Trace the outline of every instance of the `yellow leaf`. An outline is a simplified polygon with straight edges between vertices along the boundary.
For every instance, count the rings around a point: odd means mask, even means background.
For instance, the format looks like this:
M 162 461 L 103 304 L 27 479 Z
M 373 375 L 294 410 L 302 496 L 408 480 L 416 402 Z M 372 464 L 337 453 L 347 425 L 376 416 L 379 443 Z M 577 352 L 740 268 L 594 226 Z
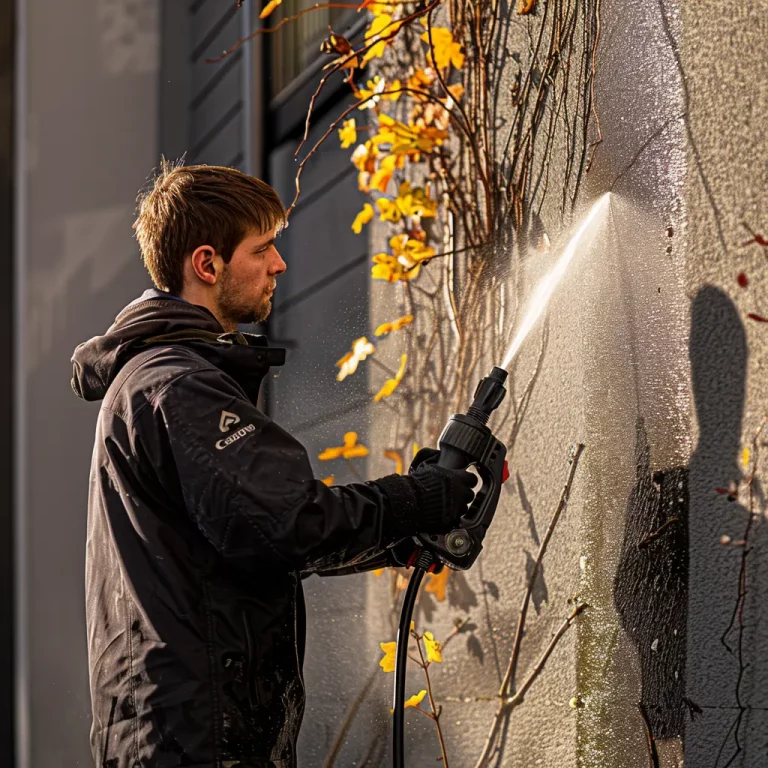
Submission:
M 404 708 L 413 707 L 418 707 L 418 706 L 424 698 L 427 692 L 424 688 L 419 693 L 412 696 L 404 703 Z
M 392 282 L 402 279 L 403 271 L 402 266 L 398 263 L 396 258 L 387 254 L 382 253 L 374 256 L 373 259 L 374 265 L 371 272 L 373 279 L 380 279 Z
M 322 479 L 321 482 L 327 486 L 329 486 L 333 485 L 334 481 L 334 475 L 332 475 Z
M 518 0 L 517 7 L 517 13 L 520 15 L 529 14 L 533 9 L 535 4 L 535 0 Z
M 436 215 L 438 203 L 430 198 L 423 187 L 411 188 L 409 182 L 404 182 L 400 187 L 395 203 L 400 211 L 404 216 L 421 217 L 433 217 Z
M 399 330 L 413 322 L 413 315 L 407 315 L 390 322 L 379 325 L 374 332 L 377 337 L 389 334 L 390 333 Z
M 390 239 L 389 243 L 394 255 L 403 266 L 409 268 L 415 265 L 419 262 L 430 258 L 435 255 L 435 250 L 427 246 L 422 241 L 411 238 L 405 233 L 400 235 L 396 235 Z
M 353 374 L 357 369 L 359 362 L 365 360 L 368 355 L 375 353 L 375 347 L 368 341 L 366 337 L 357 338 L 353 343 L 352 350 L 346 354 L 336 362 L 336 366 L 340 369 L 337 375 L 337 380 L 342 381 L 349 375 Z
M 393 393 L 400 383 L 403 377 L 407 360 L 407 354 L 403 354 L 401 357 L 401 361 L 399 369 L 394 378 L 388 379 L 384 384 L 380 390 L 374 397 L 374 401 L 377 402 Z
M 378 578 L 384 573 L 385 569 L 386 568 L 380 568 L 379 569 L 375 569 L 371 572 Z
M 419 449 L 418 444 L 414 442 L 413 445 L 413 456 L 411 457 L 415 458 L 416 454 L 417 454 Z
M 380 161 L 378 169 L 373 173 L 370 182 L 370 187 L 377 190 L 382 193 L 385 193 L 388 185 L 396 168 L 400 167 L 398 163 L 398 158 L 394 155 L 388 154 Z
M 383 197 L 377 200 L 376 203 L 380 213 L 380 220 L 395 223 L 399 222 L 402 217 L 402 213 L 396 202 Z
M 347 148 L 357 141 L 357 131 L 355 118 L 347 120 L 342 123 L 342 128 L 338 129 L 338 133 L 341 141 L 341 148 Z
M 369 450 L 361 444 L 357 443 L 357 433 L 351 431 L 344 434 L 344 445 L 340 446 L 326 448 L 318 457 L 319 460 L 329 460 L 341 457 L 346 459 L 365 456 L 369 454 Z
M 361 110 L 373 109 L 381 98 L 381 93 L 386 89 L 386 81 L 377 74 L 373 79 L 367 81 L 367 88 L 359 88 L 356 95 L 360 100 L 365 99 L 367 100 L 357 107 Z
M 373 257 L 374 266 L 372 270 L 373 279 L 381 279 L 393 282 L 400 280 L 406 281 L 414 279 L 419 275 L 420 262 L 435 255 L 435 251 L 416 239 L 409 238 L 407 234 L 397 235 L 390 239 L 390 244 L 393 254 L 380 253 Z
M 369 10 L 373 16 L 378 16 L 382 14 L 391 12 L 392 6 L 397 4 L 389 2 L 369 2 L 367 1 L 362 3 L 358 10 L 358 12 L 364 9 Z
M 464 61 L 464 55 L 461 49 L 462 45 L 454 40 L 451 30 L 443 27 L 432 27 L 431 32 L 432 50 L 428 52 L 428 61 L 434 61 L 438 69 L 444 69 L 452 64 L 457 70 L 462 68 Z M 430 34 L 429 30 L 421 34 L 421 39 L 429 44 L 430 42 Z
M 353 447 L 345 450 L 342 455 L 346 459 L 364 457 L 369 454 L 369 450 L 365 446 L 361 445 L 357 445 Z
M 397 590 L 402 591 L 406 589 L 408 585 L 408 580 L 401 575 L 402 574 L 397 574 L 396 582 L 395 586 Z
M 384 672 L 394 672 L 395 666 L 395 659 L 397 643 L 394 641 L 392 642 L 380 643 L 380 648 L 385 654 L 379 663 Z
M 323 461 L 327 460 L 331 460 L 340 457 L 343 453 L 344 448 L 343 447 L 330 447 L 325 449 L 322 453 L 318 455 L 318 459 Z
M 741 455 L 741 463 L 745 470 L 749 469 L 749 467 L 751 452 L 749 447 L 743 447 Z
M 394 38 L 402 25 L 401 21 L 393 21 L 392 17 L 388 14 L 382 13 L 374 18 L 365 34 L 365 40 L 366 46 L 372 42 L 375 42 L 370 49 L 363 55 L 363 65 L 374 58 L 382 56 L 386 47 Z
M 442 662 L 441 650 L 442 646 L 439 641 L 435 640 L 431 632 L 425 632 L 423 637 L 427 653 L 427 662 Z
M 357 234 L 360 234 L 364 225 L 371 221 L 374 215 L 374 211 L 373 206 L 369 203 L 365 203 L 363 208 L 357 215 L 350 228 Z
M 447 130 L 412 122 L 407 125 L 385 114 L 379 114 L 379 131 L 371 140 L 375 146 L 390 145 L 390 152 L 398 156 L 410 156 L 415 159 L 420 153 L 430 153 L 445 140 L 449 137 Z
M 428 574 L 429 580 L 425 587 L 425 591 L 434 594 L 437 602 L 443 602 L 446 598 L 447 581 L 451 572 L 449 568 L 445 567 L 439 574 L 432 573 Z
M 395 451 L 384 451 L 384 456 L 394 461 L 395 461 L 395 474 L 402 474 L 403 468 L 403 462 L 399 452 Z
M 281 4 L 282 0 L 270 0 L 266 6 L 262 10 L 259 15 L 259 19 L 265 19 Z
M 422 91 L 426 93 L 436 77 L 434 70 L 429 67 L 422 69 L 416 69 L 413 74 L 407 79 L 407 88 L 412 91 Z M 423 100 L 424 97 L 414 94 L 410 94 L 415 97 Z
M 351 160 L 357 169 L 362 172 L 373 173 L 376 166 L 376 158 L 378 154 L 378 149 L 370 140 L 362 144 L 358 145 L 351 155 Z

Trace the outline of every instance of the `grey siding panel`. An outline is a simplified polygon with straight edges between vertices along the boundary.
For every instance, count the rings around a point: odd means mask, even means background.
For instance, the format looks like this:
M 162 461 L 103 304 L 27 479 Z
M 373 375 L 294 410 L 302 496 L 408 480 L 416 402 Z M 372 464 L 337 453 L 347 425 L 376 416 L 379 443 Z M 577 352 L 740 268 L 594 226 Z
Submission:
M 233 106 L 230 111 L 221 117 L 220 122 L 213 126 L 209 131 L 190 152 L 189 162 L 202 163 L 213 165 L 223 165 L 242 147 L 243 135 L 242 102 Z
M 239 27 L 240 19 L 236 3 L 219 2 L 207 2 L 196 12 L 191 15 L 191 29 L 194 41 L 191 56 L 193 62 L 210 54 L 210 48 L 219 38 L 223 31 L 233 23 Z
M 191 123 L 192 131 L 191 142 L 194 147 L 208 135 L 215 131 L 215 127 L 222 121 L 223 117 L 230 113 L 236 106 L 242 102 L 242 87 L 240 67 L 231 67 L 225 76 L 209 94 L 202 104 L 191 112 Z
M 195 92 L 194 97 L 190 99 L 188 106 L 193 112 L 200 109 L 209 109 L 210 105 L 209 101 L 212 94 L 215 94 L 222 85 L 225 78 L 230 77 L 234 70 L 236 78 L 241 77 L 240 65 L 242 58 L 242 54 L 239 50 L 227 57 L 220 64 L 210 65 L 216 69 L 215 73 L 206 83 L 204 87 Z
M 232 46 L 242 35 L 243 14 L 238 12 L 236 3 L 222 0 L 197 0 L 183 3 L 178 0 L 163 0 L 163 50 L 162 95 L 161 152 L 174 159 L 186 153 L 186 164 L 201 163 L 236 166 L 244 171 L 245 155 L 245 99 L 243 72 L 244 55 L 242 49 L 218 63 L 208 64 L 204 59 L 220 56 L 223 50 Z M 183 74 L 183 89 L 178 87 Z
M 194 95 L 203 89 L 215 75 L 226 59 L 216 63 L 209 63 L 206 59 L 213 59 L 222 55 L 223 51 L 229 49 L 240 37 L 240 19 L 236 15 L 230 19 L 206 45 L 205 48 L 201 48 L 200 43 L 193 35 L 190 56 L 190 64 Z
M 356 260 L 366 252 L 366 234 L 356 235 L 351 231 L 351 223 L 363 204 L 362 196 L 358 194 L 352 174 L 341 179 L 335 190 L 327 192 L 327 197 L 318 199 L 311 205 L 302 209 L 297 208 L 292 215 L 290 225 L 281 235 L 278 241 L 278 248 L 285 253 L 289 270 L 280 278 L 279 299 L 287 302 L 319 282 L 330 273 Z

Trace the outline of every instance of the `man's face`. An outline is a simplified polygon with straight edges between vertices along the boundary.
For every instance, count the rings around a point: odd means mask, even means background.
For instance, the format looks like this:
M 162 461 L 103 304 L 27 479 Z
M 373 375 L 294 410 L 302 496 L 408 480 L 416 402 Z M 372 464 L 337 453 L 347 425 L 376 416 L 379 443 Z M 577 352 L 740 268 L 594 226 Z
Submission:
M 263 234 L 250 233 L 238 244 L 229 263 L 224 265 L 223 272 L 217 284 L 217 302 L 219 310 L 218 315 L 224 326 L 260 322 L 266 319 L 271 310 L 271 297 L 275 287 L 277 276 L 285 272 L 286 266 L 274 244 L 275 229 Z

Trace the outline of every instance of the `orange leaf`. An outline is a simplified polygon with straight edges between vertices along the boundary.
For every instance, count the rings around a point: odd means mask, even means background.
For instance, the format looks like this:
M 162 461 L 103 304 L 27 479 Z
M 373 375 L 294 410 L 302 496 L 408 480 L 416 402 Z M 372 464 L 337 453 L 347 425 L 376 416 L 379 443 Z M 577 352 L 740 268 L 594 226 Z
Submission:
M 350 431 L 344 434 L 344 445 L 326 448 L 318 457 L 319 460 L 330 460 L 341 457 L 347 459 L 369 455 L 369 450 L 361 444 L 357 443 L 357 432 Z
M 270 0 L 266 6 L 262 10 L 259 15 L 259 19 L 265 19 L 281 4 L 282 0 Z
M 356 217 L 351 226 L 351 228 L 356 234 L 360 234 L 364 225 L 371 221 L 374 215 L 374 210 L 370 203 L 365 203 L 362 211 L 359 212 Z
M 403 377 L 407 360 L 407 354 L 403 354 L 401 357 L 401 361 L 399 369 L 394 378 L 388 379 L 381 388 L 379 392 L 374 397 L 374 401 L 378 402 L 382 399 L 392 394 L 399 385 Z
M 394 461 L 395 461 L 395 474 L 402 474 L 403 468 L 403 462 L 399 452 L 395 451 L 384 451 L 384 456 Z
M 334 475 L 332 475 L 322 479 L 321 481 L 324 485 L 329 486 L 333 485 L 334 481 Z
M 434 594 L 437 601 L 442 603 L 446 598 L 447 582 L 451 572 L 449 568 L 445 567 L 439 574 L 429 573 L 429 580 L 424 589 L 426 592 Z
M 517 13 L 520 15 L 528 14 L 532 11 L 535 5 L 535 0 L 518 0 L 517 7 Z
M 379 325 L 374 332 L 377 337 L 389 334 L 390 333 L 399 330 L 413 322 L 413 315 L 407 315 L 390 322 Z

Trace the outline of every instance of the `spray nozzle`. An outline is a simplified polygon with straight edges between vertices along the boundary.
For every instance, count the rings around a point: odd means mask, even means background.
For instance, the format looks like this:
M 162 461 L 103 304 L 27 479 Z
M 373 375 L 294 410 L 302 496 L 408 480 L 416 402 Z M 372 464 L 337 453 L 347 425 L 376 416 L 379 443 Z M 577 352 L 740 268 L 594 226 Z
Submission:
M 480 380 L 474 394 L 474 399 L 468 410 L 468 415 L 473 417 L 483 424 L 487 423 L 491 414 L 501 403 L 505 397 L 506 391 L 504 384 L 508 375 L 507 371 L 494 365 L 490 374 Z

